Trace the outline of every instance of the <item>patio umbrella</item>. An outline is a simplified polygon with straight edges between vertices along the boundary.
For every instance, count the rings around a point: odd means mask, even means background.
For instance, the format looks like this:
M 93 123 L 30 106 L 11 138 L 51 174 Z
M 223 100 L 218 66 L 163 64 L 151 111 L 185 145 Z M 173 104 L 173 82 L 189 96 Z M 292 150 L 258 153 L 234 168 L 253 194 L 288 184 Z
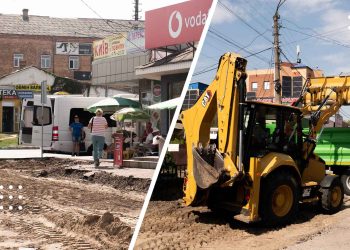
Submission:
M 145 108 L 152 110 L 156 110 L 169 109 L 173 109 L 177 107 L 180 101 L 180 98 L 175 98 L 166 101 L 154 104 L 147 107 Z
M 87 108 L 88 111 L 93 113 L 97 110 L 96 109 L 100 108 L 106 113 L 114 113 L 116 110 L 127 107 L 133 107 L 137 108 L 141 107 L 140 103 L 136 101 L 125 98 L 119 97 L 107 97 L 107 98 L 100 101 L 91 105 Z
M 143 110 L 139 108 L 127 107 L 129 108 L 124 108 L 117 111 L 111 116 L 111 119 L 120 121 L 129 120 L 139 121 L 142 120 L 148 120 L 150 119 L 150 115 L 146 112 Z

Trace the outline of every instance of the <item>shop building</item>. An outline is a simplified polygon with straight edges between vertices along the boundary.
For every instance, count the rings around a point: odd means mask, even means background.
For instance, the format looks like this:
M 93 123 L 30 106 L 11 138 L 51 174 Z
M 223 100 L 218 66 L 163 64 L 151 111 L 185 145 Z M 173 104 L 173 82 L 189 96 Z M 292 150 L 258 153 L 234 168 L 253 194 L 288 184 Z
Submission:
M 111 88 L 107 94 L 106 89 L 99 86 L 90 87 L 93 55 L 93 41 L 112 35 L 116 31 L 127 32 L 143 25 L 143 21 L 121 20 L 107 20 L 88 18 L 54 18 L 46 16 L 29 15 L 29 9 L 23 9 L 22 15 L 16 15 L 0 14 L 0 56 L 1 60 L 0 69 L 0 90 L 10 89 L 16 91 L 28 90 L 37 93 L 42 81 L 47 81 L 48 86 L 52 86 L 52 91 L 57 92 L 54 88 L 60 89 L 63 85 L 71 94 L 77 93 L 89 96 L 104 96 L 117 94 L 121 92 Z M 8 91 L 3 91 L 1 95 L 0 108 L 0 132 L 18 132 L 19 109 L 21 101 L 20 97 L 14 95 L 10 96 Z
M 145 48 L 151 51 L 151 59 L 149 63 L 137 67 L 135 73 L 139 78 L 140 96 L 141 102 L 151 104 L 164 101 L 178 97 L 181 95 L 196 49 L 198 41 L 199 41 L 213 0 L 192 0 L 158 9 L 147 11 L 145 17 Z M 166 135 L 175 110 L 162 110 L 160 111 L 151 111 L 152 123 L 160 129 L 162 135 Z
M 113 34 L 113 29 L 107 25 L 105 20 L 101 19 L 83 18 L 54 18 L 46 16 L 28 15 L 29 9 L 23 9 L 22 15 L 16 15 L 0 14 L 0 47 L 5 49 L 0 49 L 0 57 L 2 60 L 0 67 L 0 76 L 10 73 L 24 67 L 32 65 L 53 73 L 58 76 L 84 81 L 91 81 L 91 75 L 92 49 L 92 44 L 94 40 Z M 112 24 L 114 28 L 126 32 L 134 27 L 130 20 L 113 20 Z M 142 21 L 137 24 L 142 26 Z
M 280 71 L 282 90 L 282 102 L 287 103 L 291 103 L 296 100 L 299 96 L 303 85 L 308 78 L 319 77 L 323 76 L 323 71 L 318 69 L 313 69 L 303 64 L 299 63 L 292 63 L 282 62 L 281 65 L 281 73 Z M 258 69 L 254 70 L 248 70 L 247 73 L 248 77 L 246 82 L 247 84 L 247 95 L 248 99 L 254 99 L 262 101 L 272 102 L 274 97 L 274 73 L 273 69 Z
M 89 91 L 90 84 L 85 82 L 78 81 L 74 79 L 59 77 L 52 73 L 33 66 L 30 66 L 0 77 L 0 122 L 0 132 L 8 132 L 10 133 L 19 131 L 20 116 L 22 100 L 24 98 L 31 98 L 35 95 L 41 95 L 41 83 L 45 82 L 47 94 L 83 94 Z

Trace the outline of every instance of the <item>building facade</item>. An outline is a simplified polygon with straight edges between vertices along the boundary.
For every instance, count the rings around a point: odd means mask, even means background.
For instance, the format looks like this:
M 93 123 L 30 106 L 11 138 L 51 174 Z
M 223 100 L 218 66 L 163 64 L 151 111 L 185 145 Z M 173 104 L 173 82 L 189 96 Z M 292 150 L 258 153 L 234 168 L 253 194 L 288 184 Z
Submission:
M 134 29 L 135 25 L 139 27 L 143 25 L 142 21 L 137 22 L 126 20 L 108 20 L 88 18 L 54 18 L 46 16 L 28 15 L 28 9 L 23 9 L 22 15 L 0 15 L 0 90 L 4 90 L 0 96 L 0 132 L 17 132 L 19 127 L 19 121 L 21 102 L 21 97 L 9 94 L 8 90 L 29 90 L 36 94 L 40 93 L 40 85 L 42 81 L 47 81 L 49 86 L 65 86 L 69 93 L 97 96 L 107 96 L 106 89 L 99 86 L 90 88 L 93 57 L 93 41 L 112 35 L 116 30 L 124 32 Z M 117 94 L 121 92 L 111 90 L 110 94 Z M 55 80 L 49 82 L 47 78 Z M 53 88 L 51 93 L 56 92 Z M 79 88 L 78 93 L 75 87 Z
M 302 87 L 307 79 L 310 78 L 319 77 L 323 76 L 323 71 L 316 69 L 312 69 L 306 65 L 283 62 L 281 64 L 280 80 L 282 87 L 282 101 L 285 103 L 291 103 L 299 97 Z M 256 99 L 261 101 L 265 101 L 272 102 L 274 97 L 274 69 L 258 69 L 256 70 L 248 70 L 247 72 L 248 76 L 247 81 L 247 95 L 249 99 Z
M 27 66 L 35 66 L 55 74 L 61 77 L 66 77 L 77 80 L 90 82 L 91 78 L 92 62 L 92 43 L 96 40 L 113 34 L 116 29 L 119 31 L 128 31 L 134 27 L 130 20 L 112 20 L 112 25 L 101 19 L 79 18 L 55 18 L 44 16 L 40 16 L 28 15 L 28 9 L 23 9 L 22 15 L 0 15 L 0 56 L 1 60 L 0 69 L 0 76 L 7 74 Z M 142 21 L 137 24 L 142 26 Z

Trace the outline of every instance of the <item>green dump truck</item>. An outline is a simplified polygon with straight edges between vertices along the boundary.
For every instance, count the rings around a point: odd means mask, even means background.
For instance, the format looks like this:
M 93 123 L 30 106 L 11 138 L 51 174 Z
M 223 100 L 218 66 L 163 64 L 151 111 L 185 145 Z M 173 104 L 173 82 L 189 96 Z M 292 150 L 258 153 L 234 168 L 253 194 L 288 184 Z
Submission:
M 317 144 L 315 151 L 326 163 L 327 167 L 335 174 L 339 175 L 343 184 L 345 194 L 350 195 L 350 127 L 332 127 L 328 128 L 324 128 L 321 135 L 318 139 Z

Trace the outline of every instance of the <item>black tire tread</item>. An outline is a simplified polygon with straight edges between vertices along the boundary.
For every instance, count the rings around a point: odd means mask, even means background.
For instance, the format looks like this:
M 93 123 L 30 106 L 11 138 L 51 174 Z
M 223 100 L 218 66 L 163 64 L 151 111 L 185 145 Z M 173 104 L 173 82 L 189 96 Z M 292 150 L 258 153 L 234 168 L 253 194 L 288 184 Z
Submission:
M 333 214 L 341 210 L 343 203 L 344 193 L 344 189 L 342 184 L 340 180 L 340 178 L 335 178 L 332 182 L 329 188 L 322 188 L 320 189 L 321 195 L 321 204 L 323 211 L 329 214 Z M 341 189 L 343 195 L 342 196 L 340 204 L 336 207 L 332 207 L 330 203 L 330 199 L 331 191 L 335 186 L 339 186 Z
M 299 196 L 300 196 L 299 191 L 299 186 L 294 176 L 290 172 L 286 171 L 281 171 L 274 173 L 270 174 L 262 183 L 261 193 L 260 198 L 261 196 L 259 207 L 260 215 L 265 226 L 271 226 L 284 225 L 290 223 L 296 216 L 298 210 Z M 294 201 L 291 209 L 289 213 L 285 216 L 281 218 L 276 216 L 273 212 L 271 207 L 267 207 L 267 204 L 271 205 L 271 199 L 272 199 L 271 195 L 274 189 L 283 184 L 287 184 L 292 188 L 294 196 Z

